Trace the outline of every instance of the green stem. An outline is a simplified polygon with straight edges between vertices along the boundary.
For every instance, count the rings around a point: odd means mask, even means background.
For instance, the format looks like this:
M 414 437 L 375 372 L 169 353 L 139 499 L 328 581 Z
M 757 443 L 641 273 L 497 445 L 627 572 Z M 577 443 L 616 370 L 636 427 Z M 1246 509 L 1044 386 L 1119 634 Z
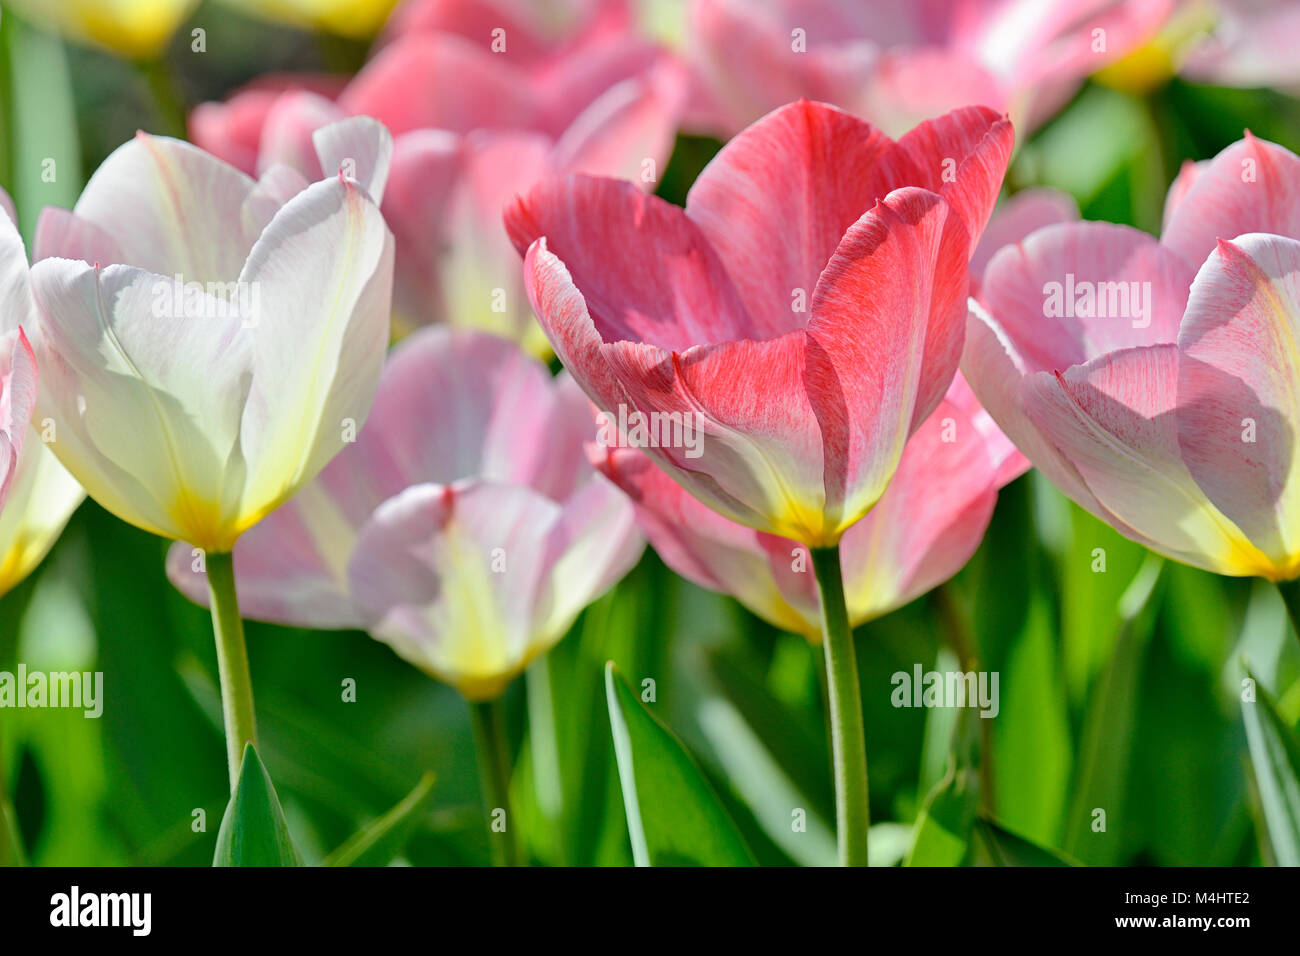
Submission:
M 828 682 L 837 814 L 837 830 L 840 864 L 846 866 L 867 866 L 869 817 L 867 765 L 861 700 L 854 644 L 845 601 L 839 550 L 837 546 L 810 549 L 813 567 L 819 591 Z
M 1300 639 L 1300 580 L 1278 581 L 1277 587 L 1286 607 L 1291 622 L 1296 635 Z
M 252 742 L 256 747 L 256 728 L 251 681 L 243 628 L 237 601 L 232 555 L 228 554 L 209 554 L 205 557 L 210 597 L 210 605 L 218 662 L 231 789 L 233 793 L 237 785 L 245 742 Z
M 502 701 L 498 698 L 490 701 L 471 701 L 469 705 L 478 750 L 484 801 L 489 820 L 489 840 L 492 846 L 494 865 L 512 867 L 520 865 L 520 856 L 509 805 L 509 788 L 510 772 Z M 498 832 L 493 827 L 498 809 L 503 815 L 504 830 Z

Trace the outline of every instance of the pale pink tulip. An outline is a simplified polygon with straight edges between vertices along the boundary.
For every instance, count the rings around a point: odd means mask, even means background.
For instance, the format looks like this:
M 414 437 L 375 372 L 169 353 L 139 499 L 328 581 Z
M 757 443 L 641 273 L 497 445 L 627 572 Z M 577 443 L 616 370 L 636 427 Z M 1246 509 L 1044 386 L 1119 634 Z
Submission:
M 889 0 L 867 3 L 853 0 L 695 0 L 687 39 L 698 83 L 690 125 L 726 137 L 781 104 L 803 96 L 831 102 L 864 117 L 892 134 L 905 130 L 924 118 L 971 103 L 1010 113 L 1018 129 L 1031 129 L 1067 100 L 1084 77 L 1133 50 L 1155 35 L 1175 7 L 1173 0 Z
M 185 142 L 141 134 L 114 152 L 92 177 L 72 212 L 47 207 L 38 225 L 32 280 L 39 316 L 33 344 L 43 373 L 37 413 L 58 431 L 50 449 L 102 506 L 137 527 L 214 552 L 228 552 L 241 534 L 308 482 L 344 446 L 344 435 L 365 421 L 389 338 L 392 240 L 374 201 L 382 194 L 391 144 L 382 126 L 360 117 L 317 132 L 321 164 L 338 172 L 312 185 L 287 167 L 272 167 L 259 182 Z
M 562 638 L 580 610 L 610 587 L 635 563 L 643 547 L 629 502 L 587 464 L 582 445 L 594 436 L 590 407 L 569 377 L 552 378 L 546 368 L 505 340 L 487 334 L 439 327 L 418 331 L 397 346 L 384 370 L 369 421 L 356 440 L 307 487 L 245 535 L 233 553 L 242 612 L 253 618 L 312 628 L 365 628 L 415 665 L 474 699 L 493 697 L 534 658 Z M 192 600 L 207 601 L 207 587 L 189 549 L 177 544 L 168 557 L 169 577 Z
M 970 319 L 963 370 L 983 405 L 1028 458 L 1069 497 L 1128 536 L 1171 558 L 1221 573 L 1287 579 L 1300 574 L 1300 471 L 1295 465 L 1300 369 L 1294 348 L 1300 305 L 1300 159 L 1279 146 L 1247 137 L 1207 163 L 1187 167 L 1170 191 L 1162 239 L 1107 222 L 1049 226 L 992 258 Z
M 729 143 L 699 176 L 683 210 L 614 180 L 575 176 L 545 181 L 508 209 L 507 225 L 524 259 L 530 300 L 557 354 L 598 407 L 622 422 L 678 423 L 678 437 L 647 450 L 678 483 L 717 512 L 739 523 L 815 546 L 831 545 L 879 499 L 898 464 L 905 441 L 936 407 L 952 381 L 961 347 L 969 256 L 995 202 L 1012 144 L 1011 124 L 981 107 L 958 111 L 919 127 L 898 142 L 834 107 L 803 101 L 777 110 Z M 695 449 L 681 444 L 687 426 L 699 440 Z

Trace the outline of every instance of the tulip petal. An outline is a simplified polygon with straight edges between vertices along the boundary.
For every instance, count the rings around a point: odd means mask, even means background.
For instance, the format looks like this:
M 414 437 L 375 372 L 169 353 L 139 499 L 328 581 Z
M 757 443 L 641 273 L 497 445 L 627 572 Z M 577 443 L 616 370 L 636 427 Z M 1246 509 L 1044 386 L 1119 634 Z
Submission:
M 1025 380 L 1025 408 L 1046 437 L 1067 456 L 1099 503 L 1118 521 L 1117 527 L 1152 547 L 1179 560 L 1222 573 L 1256 574 L 1268 564 L 1242 532 L 1209 501 L 1187 468 L 1180 454 L 1177 418 L 1179 354 L 1175 345 L 1159 345 L 1116 351 L 1061 373 L 1036 372 Z
M 0 509 L 7 499 L 28 432 L 37 392 L 38 377 L 35 356 L 22 328 L 0 339 Z
M 955 110 L 943 116 L 922 123 L 898 140 L 896 152 L 909 169 L 908 175 L 895 181 L 894 186 L 909 185 L 918 186 L 939 194 L 952 206 L 965 225 L 968 234 L 970 254 L 974 251 L 996 203 L 1014 144 L 1014 133 L 1010 121 L 986 107 L 974 106 Z
M 540 109 L 528 74 L 498 58 L 482 46 L 450 34 L 408 35 L 384 48 L 359 73 L 340 98 L 340 104 L 348 114 L 371 116 L 385 125 L 395 137 L 416 129 L 442 129 L 463 134 L 477 128 L 532 128 Z
M 825 444 L 825 506 L 831 530 L 840 531 L 854 523 L 880 498 L 896 467 L 908 437 L 932 411 L 950 385 L 958 365 L 964 333 L 968 241 L 964 225 L 941 198 L 922 189 L 907 188 L 893 192 L 849 229 L 818 283 L 809 322 L 807 388 Z
M 243 502 L 244 520 L 251 526 L 309 480 L 343 447 L 345 430 L 363 425 L 376 388 L 388 340 L 393 242 L 378 209 L 359 188 L 340 177 L 315 183 L 284 206 L 254 246 L 239 280 L 260 291 L 258 315 L 253 329 L 253 381 L 243 419 L 243 450 L 252 466 Z
M 882 169 L 885 156 L 894 144 L 876 128 L 834 107 L 803 100 L 773 111 L 730 141 L 702 172 L 688 194 L 686 212 L 721 258 L 762 338 L 769 338 L 805 327 L 814 287 L 848 228 L 891 188 Z M 573 268 L 563 250 L 554 249 Z
M 890 485 L 871 512 L 846 531 L 841 543 L 846 595 L 851 621 L 856 624 L 875 618 L 901 606 L 953 576 L 970 559 L 983 537 L 996 504 L 1000 461 L 971 416 L 952 399 L 945 399 L 908 441 Z
M 1185 356 L 1178 381 L 1178 437 L 1187 466 L 1207 495 L 1274 560 L 1271 577 L 1292 577 L 1300 568 L 1300 471 L 1297 467 L 1297 430 L 1300 412 L 1300 242 L 1280 236 L 1253 234 L 1220 243 L 1196 277 L 1178 342 Z
M 80 259 L 92 265 L 97 264 L 107 265 L 124 262 L 124 253 L 117 241 L 104 230 L 68 210 L 48 205 L 40 212 L 33 244 L 35 261 L 52 257 Z
M 1100 222 L 1062 223 L 1040 229 L 1020 243 L 1000 249 L 989 264 L 982 283 L 981 303 L 1015 341 L 1028 370 L 1063 370 L 1115 350 L 1176 341 L 1192 277 L 1192 268 L 1149 235 L 1130 227 Z
M 191 145 L 177 140 L 141 133 L 112 153 L 92 176 L 74 209 L 76 216 L 110 236 L 123 254 L 120 262 L 163 276 L 182 275 L 185 282 L 229 281 L 238 275 L 257 234 L 245 232 L 240 210 L 255 184 L 247 175 Z M 42 244 L 39 256 L 80 256 L 80 251 L 58 249 Z
M 1167 217 L 1161 241 L 1196 269 L 1215 251 L 1216 241 L 1256 232 L 1295 237 L 1300 235 L 1300 158 L 1285 148 L 1256 138 L 1247 132 L 1245 138 L 1227 147 L 1213 159 L 1202 165 Z
M 1079 220 L 1078 204 L 1069 194 L 1048 188 L 1033 188 L 1016 193 L 997 206 L 984 231 L 970 263 L 971 281 L 971 294 L 978 297 L 979 282 L 993 256 L 1005 246 L 1021 241 L 1040 228 L 1053 224 Z
M 315 181 L 326 175 L 334 175 L 338 170 L 338 164 L 325 165 L 314 139 L 318 130 L 343 118 L 343 112 L 331 99 L 306 90 L 285 92 L 278 96 L 266 116 L 262 129 L 256 168 L 259 177 L 274 164 L 282 164 L 298 171 L 309 181 Z
M 542 310 L 531 286 L 539 280 L 534 267 L 558 258 L 566 283 L 576 287 L 584 301 L 585 322 L 597 340 L 644 342 L 664 348 L 684 350 L 701 343 L 768 337 L 765 330 L 754 326 L 708 240 L 682 210 L 623 181 L 572 175 L 544 180 L 505 209 L 505 221 L 509 236 L 522 254 L 542 236 L 547 242 L 525 271 L 535 312 L 553 345 L 580 330 L 561 328 L 555 317 Z
M 544 580 L 555 562 L 551 537 L 563 514 L 560 505 L 526 488 L 475 482 L 459 488 L 437 485 L 416 485 L 383 504 L 363 530 L 349 567 L 353 595 L 373 621 L 370 632 L 416 666 L 453 685 L 472 700 L 495 696 L 545 647 L 530 640 L 532 623 L 543 592 Z
M 34 343 L 44 382 L 37 406 L 61 428 L 51 448 L 101 505 L 131 523 L 158 534 L 211 548 L 229 544 L 213 538 L 237 507 L 244 474 L 244 452 L 239 441 L 239 418 L 249 386 L 250 344 L 237 317 L 226 316 L 223 304 L 204 294 L 199 302 L 176 303 L 172 282 L 131 267 L 113 265 L 100 271 L 80 261 L 47 258 L 33 266 L 32 281 L 41 316 Z M 201 309 L 201 319 L 189 313 L 192 306 Z
M 312 136 L 321 169 L 331 176 L 338 171 L 358 183 L 377 205 L 382 202 L 393 154 L 393 138 L 383 125 L 367 116 L 357 116 L 316 128 Z

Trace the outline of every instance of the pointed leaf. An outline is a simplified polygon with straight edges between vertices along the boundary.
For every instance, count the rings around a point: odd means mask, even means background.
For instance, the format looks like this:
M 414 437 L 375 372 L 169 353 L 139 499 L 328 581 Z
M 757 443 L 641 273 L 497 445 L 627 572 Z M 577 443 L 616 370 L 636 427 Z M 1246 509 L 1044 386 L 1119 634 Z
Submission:
M 753 857 L 698 766 L 678 739 L 638 699 L 609 662 L 606 667 L 607 702 L 634 859 L 639 866 L 662 865 L 740 866 L 753 865 Z
M 245 747 L 238 783 L 225 812 L 218 834 L 213 866 L 267 867 L 301 866 L 301 860 L 292 842 L 281 806 L 268 773 L 252 744 L 248 743 Z
M 904 866 L 958 866 L 967 855 L 978 795 L 973 776 L 969 770 L 955 767 L 931 793 L 915 824 L 911 848 L 904 862 Z
M 975 830 L 997 866 L 1042 867 L 1075 866 L 1075 862 L 1058 852 L 1041 846 L 1003 828 L 989 818 L 981 816 L 975 822 Z

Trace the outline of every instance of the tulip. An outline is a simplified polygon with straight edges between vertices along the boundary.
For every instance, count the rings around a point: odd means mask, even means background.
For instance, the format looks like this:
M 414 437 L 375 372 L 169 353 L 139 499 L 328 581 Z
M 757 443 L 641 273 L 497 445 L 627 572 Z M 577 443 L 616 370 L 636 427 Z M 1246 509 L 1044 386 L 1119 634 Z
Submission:
M 1172 0 L 1041 0 L 1031 3 L 1003 0 L 975 4 L 952 0 L 921 4 L 862 3 L 857 0 L 700 0 L 691 8 L 691 59 L 697 79 L 696 108 L 687 125 L 721 135 L 733 133 L 782 103 L 804 96 L 830 102 L 865 117 L 889 132 L 906 130 L 920 119 L 971 103 L 1010 112 L 1019 129 L 1036 126 L 1067 101 L 1084 77 L 1136 48 L 1155 35 L 1174 9 Z
M 313 178 L 320 174 L 310 140 L 312 130 L 346 115 L 369 115 L 382 121 L 396 136 L 392 173 L 383 212 L 396 237 L 395 327 L 400 335 L 431 321 L 480 328 L 517 340 L 537 355 L 547 352 L 521 285 L 518 257 L 500 223 L 503 204 L 547 174 L 578 171 L 626 177 L 652 190 L 671 150 L 685 90 L 682 69 L 660 49 L 636 34 L 611 6 L 599 8 L 607 13 L 574 19 L 558 39 L 531 22 L 530 12 L 478 1 L 455 4 L 418 4 L 398 12 L 391 40 L 342 91 L 329 91 L 316 77 L 280 78 L 239 92 L 225 104 L 201 104 L 190 117 L 193 141 L 255 174 L 280 161 Z M 492 29 L 505 29 L 505 49 L 497 53 Z
M 290 169 L 274 167 L 259 182 L 184 142 L 140 134 L 111 155 L 91 179 L 72 212 L 47 208 L 38 224 L 32 282 L 40 316 L 33 344 L 44 377 L 36 412 L 58 430 L 51 450 L 97 502 L 123 520 L 152 533 L 191 544 L 205 554 L 217 600 L 213 604 L 227 705 L 227 739 L 233 784 L 245 741 L 252 739 L 251 694 L 228 555 L 239 536 L 312 480 L 366 419 L 388 342 L 393 243 L 375 202 L 382 192 L 391 144 L 377 123 L 358 118 L 318 132 L 322 164 L 340 174 L 310 185 Z
M 803 101 L 776 110 L 730 142 L 699 176 L 683 210 L 617 181 L 576 175 L 545 180 L 506 209 L 507 230 L 524 257 L 529 299 L 557 355 L 601 412 L 651 438 L 645 450 L 685 491 L 728 520 L 808 546 L 819 591 L 830 687 L 841 861 L 860 864 L 866 853 L 866 767 L 859 694 L 838 548 L 841 536 L 882 497 L 908 438 L 937 406 L 952 381 L 960 351 L 970 255 L 995 201 L 1012 145 L 1011 123 L 980 107 L 962 110 L 922 125 L 898 142 L 834 107 Z
M 566 633 L 580 611 L 628 572 L 643 550 L 630 502 L 587 464 L 582 447 L 594 434 L 589 405 L 568 375 L 553 380 L 546 368 L 506 341 L 484 333 L 436 327 L 415 332 L 396 347 L 383 373 L 367 428 L 314 481 L 249 532 L 234 549 L 235 575 L 247 615 L 276 623 L 315 628 L 364 628 L 422 671 L 453 686 L 470 701 L 487 767 L 501 766 L 496 733 L 500 696 L 511 681 Z M 201 602 L 207 591 L 186 547 L 175 545 L 169 555 L 168 574 L 179 590 Z M 507 807 L 504 791 L 488 793 L 490 807 Z
M 92 45 L 137 60 L 151 60 L 157 57 L 180 25 L 198 5 L 197 0 L 8 0 L 5 6 L 32 23 L 80 43 Z
M 1170 558 L 1224 575 L 1256 575 L 1279 582 L 1300 576 L 1294 438 L 1300 419 L 1294 385 L 1300 373 L 1293 346 L 1300 306 L 1300 204 L 1294 199 L 1300 159 L 1282 147 L 1247 136 L 1210 162 L 1188 166 L 1170 190 L 1161 239 L 1124 226 L 1092 222 L 1049 226 L 993 256 L 971 311 L 963 370 L 980 401 L 1015 444 L 1066 496 L 1132 539 Z
M 4 506 L 0 513 L 0 596 L 11 590 L 27 576 L 46 555 L 85 495 L 41 439 L 55 440 L 55 433 L 38 434 L 37 422 L 29 424 L 35 392 L 23 387 L 14 390 L 21 398 L 19 405 L 9 404 L 9 424 L 1 425 L 8 437 L 9 454 L 3 472 Z M 26 252 L 14 222 L 12 202 L 6 193 L 0 189 L 0 338 L 0 352 L 18 383 L 26 382 L 29 364 L 34 370 L 34 353 L 28 363 L 29 346 L 23 330 L 36 328 L 36 309 L 31 290 Z

